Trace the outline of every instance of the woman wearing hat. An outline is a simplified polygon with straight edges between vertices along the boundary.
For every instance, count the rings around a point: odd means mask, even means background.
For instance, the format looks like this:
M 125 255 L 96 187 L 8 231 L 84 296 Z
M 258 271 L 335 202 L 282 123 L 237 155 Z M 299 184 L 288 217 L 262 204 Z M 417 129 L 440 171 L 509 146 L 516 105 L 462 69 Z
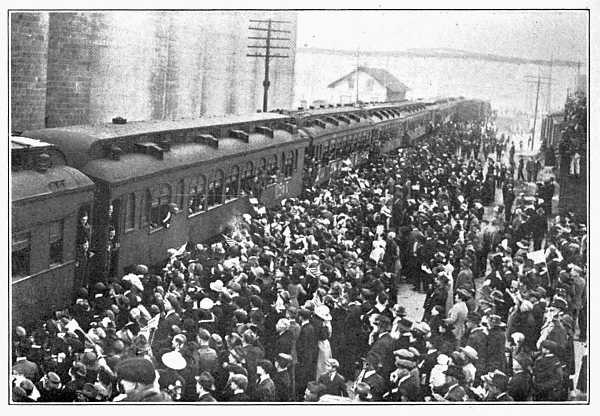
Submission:
M 315 379 L 318 380 L 320 376 L 327 373 L 327 361 L 332 358 L 331 346 L 329 340 L 332 334 L 331 319 L 332 319 L 329 308 L 325 305 L 317 305 L 314 312 L 315 318 L 314 324 L 318 342 L 318 347 L 317 366 Z

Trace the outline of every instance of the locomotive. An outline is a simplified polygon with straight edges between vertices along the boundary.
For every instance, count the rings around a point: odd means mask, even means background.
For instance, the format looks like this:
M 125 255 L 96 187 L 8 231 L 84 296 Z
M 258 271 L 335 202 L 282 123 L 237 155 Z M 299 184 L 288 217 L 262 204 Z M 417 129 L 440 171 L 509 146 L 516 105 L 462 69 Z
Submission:
M 244 115 L 161 121 L 127 121 L 119 117 L 107 124 L 71 126 L 27 131 L 11 139 L 12 193 L 12 323 L 28 323 L 68 304 L 76 288 L 91 282 L 104 280 L 131 272 L 139 264 L 158 265 L 167 258 L 168 249 L 202 243 L 221 234 L 256 202 L 271 206 L 286 198 L 299 196 L 305 186 L 321 186 L 344 167 L 361 165 L 375 152 L 389 152 L 412 144 L 414 140 L 433 131 L 441 123 L 451 120 L 471 120 L 489 113 L 489 103 L 459 97 L 428 102 L 410 101 L 319 106 Z

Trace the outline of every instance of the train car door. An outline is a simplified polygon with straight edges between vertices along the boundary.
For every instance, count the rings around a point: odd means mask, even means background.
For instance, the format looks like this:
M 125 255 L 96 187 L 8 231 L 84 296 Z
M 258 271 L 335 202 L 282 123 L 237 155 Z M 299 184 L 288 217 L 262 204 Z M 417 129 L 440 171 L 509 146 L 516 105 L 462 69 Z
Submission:
M 117 277 L 116 274 L 118 270 L 121 228 L 121 198 L 117 198 L 112 200 L 108 210 L 108 226 L 107 249 L 107 255 L 105 263 L 105 268 L 106 272 L 109 277 Z

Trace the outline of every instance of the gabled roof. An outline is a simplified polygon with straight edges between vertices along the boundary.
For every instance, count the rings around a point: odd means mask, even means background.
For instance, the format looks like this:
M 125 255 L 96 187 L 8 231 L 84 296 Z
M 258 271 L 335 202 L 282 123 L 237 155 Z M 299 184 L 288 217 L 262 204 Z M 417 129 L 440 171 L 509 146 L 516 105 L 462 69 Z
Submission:
M 391 92 L 403 92 L 409 90 L 407 86 L 401 82 L 393 75 L 385 69 L 360 66 L 358 68 L 351 72 L 328 85 L 328 88 L 332 88 L 356 73 L 358 71 L 366 73 Z

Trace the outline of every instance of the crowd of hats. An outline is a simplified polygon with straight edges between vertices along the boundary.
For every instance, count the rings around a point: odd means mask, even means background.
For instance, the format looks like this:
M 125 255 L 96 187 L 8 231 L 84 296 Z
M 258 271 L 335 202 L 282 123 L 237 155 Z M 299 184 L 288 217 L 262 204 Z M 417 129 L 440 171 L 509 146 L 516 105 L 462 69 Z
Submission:
M 224 229 L 225 241 L 170 250 L 168 263 L 161 269 L 141 265 L 120 279 L 95 283 L 79 291 L 70 309 L 58 311 L 42 325 L 32 328 L 13 328 L 13 401 L 92 401 L 129 400 L 220 401 L 281 401 L 314 400 L 337 394 L 373 401 L 483 400 L 564 400 L 572 389 L 569 376 L 575 373 L 573 341 L 576 335 L 585 336 L 586 229 L 568 214 L 552 219 L 545 241 L 544 264 L 537 264 L 527 256 L 532 250 L 530 225 L 534 213 L 516 205 L 514 221 L 506 222 L 503 214 L 485 219 L 480 197 L 485 173 L 491 171 L 485 154 L 476 159 L 472 141 L 495 142 L 493 131 L 478 124 L 449 123 L 414 147 L 374 158 L 367 164 L 333 178 L 325 188 L 306 188 L 301 198 L 283 200 L 279 206 L 266 208 L 255 202 L 251 211 Z M 423 316 L 416 318 L 397 302 L 397 288 L 409 283 L 426 294 Z M 305 340 L 303 329 L 308 322 L 320 335 Z M 307 363 L 306 351 L 299 344 L 319 352 Z M 334 391 L 333 380 L 344 385 L 348 388 Z M 133 393 L 123 392 L 123 385 L 134 385 Z

